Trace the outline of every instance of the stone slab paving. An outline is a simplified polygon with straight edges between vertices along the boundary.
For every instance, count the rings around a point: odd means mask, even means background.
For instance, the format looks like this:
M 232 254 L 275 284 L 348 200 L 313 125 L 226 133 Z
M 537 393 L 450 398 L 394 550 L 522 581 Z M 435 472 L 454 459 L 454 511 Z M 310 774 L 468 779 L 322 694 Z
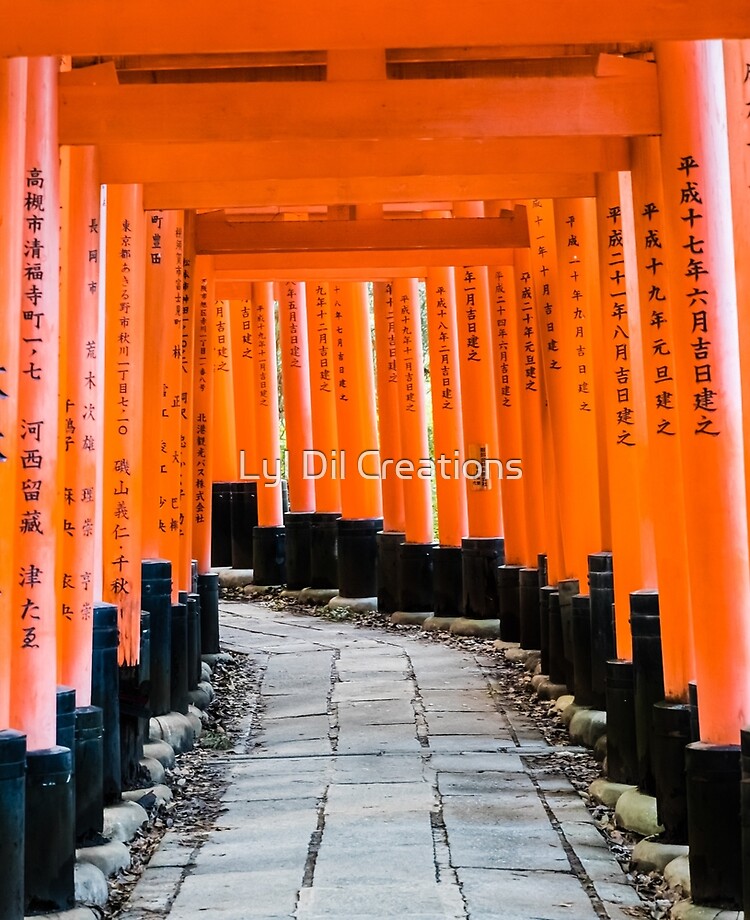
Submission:
M 508 709 L 472 655 L 410 635 L 353 626 L 247 604 L 222 603 L 222 641 L 225 648 L 251 654 L 260 679 L 258 692 L 250 695 L 241 743 L 222 759 L 227 783 L 222 812 L 202 847 L 182 846 L 178 832 L 168 832 L 137 886 L 121 920 L 247 920 L 358 920 L 395 917 L 427 920 L 634 920 L 639 902 L 577 793 L 556 766 L 556 756 L 530 721 Z

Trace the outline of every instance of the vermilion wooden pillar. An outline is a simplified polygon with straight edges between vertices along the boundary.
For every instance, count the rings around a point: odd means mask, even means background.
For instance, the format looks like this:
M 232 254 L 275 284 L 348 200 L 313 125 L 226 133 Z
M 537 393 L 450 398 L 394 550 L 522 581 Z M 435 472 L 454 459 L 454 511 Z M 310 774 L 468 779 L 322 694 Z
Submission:
M 502 491 L 503 514 L 505 523 L 505 564 L 497 570 L 497 583 L 501 636 L 505 641 L 519 641 L 521 624 L 520 603 L 520 572 L 527 555 L 527 525 L 525 513 L 521 419 L 519 355 L 516 346 L 519 330 L 514 272 L 513 266 L 493 266 L 489 268 L 492 314 L 496 343 L 494 369 L 500 452 L 504 465 Z
M 240 456 L 240 477 L 247 474 L 257 475 L 259 471 L 259 458 L 255 436 L 254 401 L 250 396 L 253 391 L 254 381 L 251 321 L 251 283 L 247 282 L 247 297 L 241 300 L 237 299 L 228 302 L 231 331 L 232 369 L 234 396 L 234 415 L 236 431 L 237 449 Z
M 560 343 L 561 327 L 561 309 L 558 298 L 558 265 L 552 201 L 535 199 L 526 202 L 531 244 L 529 254 L 531 281 L 537 306 L 537 324 L 540 348 L 539 373 L 546 398 L 547 407 L 542 418 L 546 518 L 549 540 L 546 549 L 547 582 L 552 585 L 572 574 L 570 550 L 563 545 L 559 493 L 565 489 L 569 475 L 567 414 L 576 411 L 575 394 L 567 384 L 571 376 L 571 367 L 562 360 Z
M 63 255 L 61 294 L 61 377 L 61 410 L 63 421 L 61 436 L 61 455 L 63 459 L 63 537 L 61 549 L 61 603 L 57 626 L 58 684 L 75 688 L 77 707 L 91 704 L 92 637 L 93 633 L 94 572 L 97 564 L 95 548 L 96 494 L 96 470 L 99 445 L 97 425 L 102 409 L 97 380 L 97 363 L 101 343 L 99 321 L 100 188 L 98 180 L 95 147 L 73 147 L 65 150 L 66 191 L 63 201 Z
M 491 312 L 495 336 L 494 371 L 500 454 L 504 464 L 513 461 L 512 469 L 503 472 L 502 500 L 505 525 L 505 563 L 520 565 L 527 559 L 527 528 L 526 524 L 523 479 L 521 475 L 523 450 L 521 430 L 519 357 L 516 345 L 519 334 L 516 297 L 515 272 L 512 266 L 491 266 L 489 271 Z
M 414 279 L 398 279 L 393 284 L 393 306 L 397 346 L 399 401 L 399 417 L 401 440 L 401 459 L 409 460 L 415 471 L 405 476 L 403 483 L 405 514 L 405 532 L 407 542 L 427 544 L 432 542 L 433 531 L 429 467 L 421 462 L 429 457 L 425 408 L 424 364 L 418 282 Z M 422 476 L 417 472 L 422 467 Z
M 377 533 L 382 527 L 382 505 L 371 332 L 367 289 L 365 283 L 337 282 L 330 285 L 337 413 L 338 441 L 344 462 L 341 477 L 342 518 L 339 522 L 338 569 L 340 594 L 345 597 L 376 597 Z
M 750 118 L 750 40 L 723 42 L 723 49 L 727 102 L 727 122 L 730 162 L 736 281 L 738 308 L 742 383 L 746 481 L 750 478 L 750 372 L 750 240 L 746 229 L 750 224 Z M 750 518 L 750 490 L 748 490 L 748 505 Z
M 674 307 L 665 260 L 665 210 L 659 156 L 659 142 L 655 137 L 631 140 L 634 219 L 640 302 L 640 328 L 646 397 L 645 407 L 648 430 L 648 464 L 646 476 L 653 519 L 655 559 L 658 574 L 663 666 L 666 698 L 675 702 L 687 702 L 688 683 L 694 676 L 694 662 L 689 569 L 687 555 L 682 459 L 679 446 L 680 432 L 677 404 L 679 399 L 671 340 L 675 326 Z
M 584 584 L 588 566 L 588 555 L 602 549 L 601 530 L 598 445 L 595 408 L 592 316 L 599 302 L 594 201 L 585 199 L 557 200 L 554 205 L 558 260 L 558 292 L 561 358 L 565 365 L 567 397 L 570 401 L 566 419 L 567 437 L 556 458 L 565 465 L 566 487 L 558 493 L 563 537 L 566 544 L 566 565 L 570 577 Z
M 177 602 L 179 590 L 186 588 L 180 575 L 181 487 L 183 455 L 181 439 L 182 406 L 183 230 L 182 214 L 174 211 L 150 211 L 145 214 L 146 238 L 146 313 L 144 387 L 144 490 L 143 557 L 168 559 L 172 563 L 173 603 Z
M 256 435 L 261 464 L 258 483 L 258 526 L 255 530 L 253 546 L 255 584 L 262 585 L 282 584 L 285 578 L 283 548 L 283 522 L 279 428 L 279 414 L 274 291 L 272 283 L 252 283 L 252 322 Z
M 191 539 L 191 553 L 197 560 L 199 575 L 207 575 L 211 568 L 211 492 L 214 445 L 210 420 L 213 404 L 213 336 L 214 332 L 213 313 L 214 298 L 210 256 L 198 256 L 190 267 L 195 283 L 195 321 L 191 353 L 185 357 L 192 366 L 192 408 L 190 436 L 193 442 L 192 461 L 188 474 L 191 480 L 190 493 L 193 497 L 193 503 L 189 510 L 192 519 L 190 531 Z
M 397 459 L 402 456 L 401 443 L 401 428 L 399 424 L 399 400 L 397 328 L 398 309 L 395 301 L 392 282 L 377 282 L 373 285 L 375 342 L 376 354 L 378 423 L 381 457 Z M 384 532 L 405 533 L 405 510 L 403 481 L 395 475 L 383 477 L 382 490 Z
M 283 523 L 280 476 L 280 456 L 275 316 L 273 285 L 268 283 L 254 283 L 252 290 L 252 329 L 254 346 L 256 438 L 258 442 L 261 465 L 258 495 L 259 523 L 261 527 L 280 527 Z
M 306 335 L 307 323 L 307 293 L 305 283 L 287 282 L 279 285 L 279 330 L 287 451 L 287 474 L 289 486 L 289 505 L 292 512 L 312 512 L 315 508 L 315 492 L 313 479 L 305 475 L 304 463 L 306 455 L 312 448 L 312 422 L 310 384 L 310 365 Z
M 750 594 L 742 432 L 742 408 L 731 222 L 726 219 L 731 207 L 726 137 L 721 130 L 725 102 L 722 83 L 723 65 L 720 43 L 667 43 L 658 48 L 660 94 L 664 127 L 661 150 L 665 204 L 665 257 L 676 319 L 672 339 L 678 390 L 690 395 L 677 406 L 682 434 L 680 441 L 686 485 L 685 496 L 686 519 L 702 740 L 716 744 L 737 744 L 739 728 L 750 720 L 750 686 L 745 678 L 750 662 L 750 623 L 736 611 L 748 609 Z
M 10 725 L 26 733 L 29 751 L 54 746 L 56 735 L 56 664 L 55 627 L 61 600 L 55 572 L 62 535 L 62 508 L 59 500 L 58 405 L 59 369 L 59 161 L 57 139 L 57 93 L 58 61 L 53 58 L 37 58 L 28 61 L 28 98 L 24 165 L 20 189 L 23 196 L 22 259 L 16 270 L 21 276 L 20 295 L 9 334 L 20 337 L 18 376 L 11 384 L 17 392 L 17 448 L 19 452 L 15 486 L 15 519 L 13 523 L 13 586 L 10 595 L 12 630 Z M 10 214 L 20 215 L 11 203 Z
M 310 281 L 307 286 L 309 294 L 307 318 L 310 366 L 312 422 L 312 449 L 323 457 L 311 457 L 307 475 L 315 476 L 315 504 L 317 513 L 335 514 L 341 511 L 340 481 L 338 473 L 330 461 L 335 458 L 332 452 L 338 450 L 336 407 L 336 392 L 335 355 L 331 322 L 331 310 L 329 284 Z M 321 466 L 325 459 L 325 469 Z
M 397 279 L 393 284 L 393 304 L 397 349 L 399 412 L 401 459 L 407 462 L 403 482 L 405 514 L 405 542 L 399 547 L 399 610 L 431 612 L 433 608 L 432 563 L 433 519 L 431 488 L 431 466 L 429 462 L 425 400 L 424 359 L 419 285 L 416 279 Z M 384 476 L 399 472 L 398 462 L 395 467 L 383 472 Z
M 728 821 L 720 804 L 730 783 L 733 797 L 728 809 L 734 814 L 739 797 L 739 731 L 750 722 L 750 683 L 746 680 L 750 658 L 750 622 L 744 612 L 750 609 L 750 581 L 737 302 L 734 262 L 723 59 L 721 42 L 676 43 L 659 44 L 656 49 L 662 119 L 661 154 L 665 208 L 665 254 L 675 319 L 672 341 L 678 392 L 689 396 L 679 401 L 680 443 L 684 471 L 687 542 L 692 603 L 701 744 L 687 746 L 686 763 L 692 896 L 697 903 L 719 902 L 739 906 L 743 900 L 740 874 L 718 872 L 740 847 L 740 820 Z
M 315 482 L 307 475 L 306 462 L 312 448 L 312 418 L 309 359 L 307 337 L 307 292 L 305 283 L 287 282 L 278 284 L 279 328 L 284 417 L 286 437 L 286 467 L 289 495 L 289 510 L 284 517 L 286 536 L 286 582 L 289 589 L 302 589 L 311 585 L 312 520 L 315 509 Z
M 463 571 L 464 615 L 470 618 L 495 619 L 498 615 L 495 569 L 504 561 L 500 466 L 493 364 L 493 342 L 489 300 L 489 286 L 486 266 L 464 266 L 456 269 L 456 300 L 463 413 L 465 464 L 467 476 L 467 503 L 469 534 L 463 541 Z M 482 202 L 458 202 L 453 209 L 455 218 L 484 216 Z
M 400 399 L 397 327 L 398 311 L 394 297 L 393 282 L 374 282 L 373 292 L 378 422 L 381 462 L 395 461 L 403 457 L 401 429 L 399 416 Z M 400 547 L 405 538 L 405 513 L 404 482 L 390 465 L 382 479 L 383 531 L 377 535 L 378 549 L 378 611 L 384 614 L 392 614 L 400 608 L 399 575 L 399 559 Z
M 330 311 L 329 284 L 310 280 L 306 286 L 308 295 L 307 330 L 310 367 L 310 381 L 312 450 L 305 473 L 314 479 L 315 493 L 315 513 L 312 518 L 310 571 L 311 587 L 333 591 L 338 583 L 337 542 L 337 523 L 341 509 L 336 409 L 335 362 Z
M 544 477 L 545 473 L 542 422 L 544 407 L 544 393 L 540 363 L 542 359 L 540 337 L 538 326 L 539 308 L 535 298 L 529 250 L 519 248 L 514 255 L 514 277 L 516 296 L 517 329 L 515 343 L 519 368 L 518 400 L 520 405 L 521 443 L 526 529 L 526 555 L 523 561 L 527 567 L 536 567 L 539 555 L 545 552 L 548 545 Z
M 341 283 L 331 284 L 337 405 L 338 437 L 341 450 L 345 450 L 346 474 L 341 480 L 342 509 L 343 517 L 351 519 L 375 519 L 381 517 L 382 510 L 371 337 L 366 285 L 362 283 Z
M 622 195 L 618 173 L 605 173 L 596 176 L 599 255 L 600 264 L 602 348 L 598 357 L 603 370 L 599 395 L 604 411 L 608 472 L 615 596 L 616 633 L 618 658 L 629 659 L 632 655 L 630 621 L 630 593 L 641 589 L 656 587 L 656 574 L 653 562 L 653 526 L 646 484 L 648 438 L 646 426 L 639 316 L 636 306 L 638 297 L 630 187 Z
M 141 593 L 141 541 L 142 501 L 144 299 L 145 241 L 141 187 L 137 185 L 113 185 L 106 188 L 106 254 L 104 347 L 105 351 L 104 416 L 104 489 L 102 497 L 103 543 L 103 599 L 118 606 L 120 635 L 120 664 L 131 665 L 139 661 Z
M 239 468 L 239 459 L 235 415 L 235 399 L 231 340 L 232 336 L 229 301 L 217 300 L 213 307 L 214 319 L 213 342 L 214 366 L 214 397 L 212 428 L 216 448 L 213 470 L 214 482 L 229 482 L 237 479 Z
M 433 604 L 436 617 L 454 617 L 460 615 L 463 592 L 461 542 L 468 534 L 467 495 L 462 471 L 464 458 L 463 429 L 463 405 L 461 390 L 456 304 L 455 275 L 452 268 L 438 268 L 429 270 L 426 281 L 428 336 L 432 387 L 433 451 L 436 462 L 436 494 L 438 509 L 438 545 L 433 550 Z
M 467 503 L 470 538 L 498 538 L 503 532 L 500 479 L 497 468 L 499 453 L 495 404 L 493 365 L 493 343 L 490 313 L 487 268 L 469 266 L 456 269 L 457 319 L 463 404 L 464 437 L 467 465 L 476 473 L 468 482 Z M 460 203 L 453 209 L 456 217 L 476 217 L 484 215 L 482 204 Z
M 431 369 L 434 453 L 436 461 L 436 490 L 438 506 L 438 537 L 440 546 L 459 547 L 468 530 L 466 490 L 461 471 L 464 459 L 463 436 L 463 407 L 459 369 L 458 338 L 455 299 L 455 280 L 453 270 L 448 268 L 430 270 L 426 284 L 429 351 Z
M 196 303 L 199 296 L 198 286 L 200 282 L 195 275 L 196 261 L 194 235 L 195 213 L 189 210 L 181 213 L 181 226 L 176 227 L 175 272 L 175 316 L 176 320 L 178 296 L 180 300 L 179 325 L 180 332 L 179 347 L 179 357 L 180 369 L 175 398 L 179 397 L 179 445 L 180 455 L 178 564 L 175 575 L 178 590 L 191 592 L 193 588 L 192 517 L 194 494 L 192 473 L 194 444 L 193 435 L 193 365 L 194 330 Z M 176 421 L 170 414 L 170 430 L 176 434 Z M 173 366 L 172 373 L 177 373 Z
M 0 465 L 0 489 L 6 498 L 0 505 L 0 526 L 10 541 L 18 524 L 16 506 L 18 487 L 16 481 L 20 448 L 17 409 L 18 405 L 19 315 L 21 301 L 22 277 L 18 269 L 21 264 L 23 239 L 26 226 L 23 209 L 25 181 L 24 173 L 27 59 L 0 60 L 0 209 L 4 216 L 0 223 L 0 323 L 8 332 L 0 343 L 0 451 L 4 459 Z M 15 611 L 10 601 L 16 574 L 13 552 L 6 549 L 0 556 L 0 588 L 3 600 L 0 606 L 0 659 L 4 664 L 0 678 L 0 729 L 9 727 L 12 649 L 13 645 Z

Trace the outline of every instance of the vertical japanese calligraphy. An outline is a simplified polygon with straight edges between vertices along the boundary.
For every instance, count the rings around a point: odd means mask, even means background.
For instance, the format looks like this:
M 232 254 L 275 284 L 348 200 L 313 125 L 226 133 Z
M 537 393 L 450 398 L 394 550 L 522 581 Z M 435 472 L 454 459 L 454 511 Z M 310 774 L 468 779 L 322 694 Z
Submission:
M 307 318 L 307 291 L 305 283 L 287 282 L 279 285 L 279 327 L 287 453 L 287 473 L 289 484 L 289 505 L 293 512 L 313 511 L 315 507 L 314 481 L 304 475 L 304 457 L 312 447 L 310 382 L 308 348 L 306 336 Z
M 389 282 L 376 282 L 373 286 L 378 422 L 381 456 L 397 458 L 402 456 L 399 416 L 399 394 L 396 337 L 396 315 L 394 307 L 393 284 Z M 400 478 L 393 476 L 383 478 L 382 489 L 384 531 L 403 532 L 405 528 L 405 514 L 403 482 Z
M 272 283 L 253 283 L 252 292 L 251 328 L 254 352 L 254 375 L 256 403 L 255 414 L 257 440 L 261 464 L 258 483 L 258 521 L 260 527 L 280 527 L 283 523 L 283 518 L 280 476 L 281 462 L 279 436 L 279 414 L 274 290 Z
M 312 422 L 312 448 L 327 458 L 338 448 L 336 403 L 333 382 L 335 378 L 333 371 L 332 342 L 333 335 L 330 312 L 329 284 L 311 281 L 307 285 L 308 300 L 307 325 Z M 334 473 L 333 466 L 329 465 L 327 474 L 315 480 L 315 511 L 334 513 L 341 510 L 341 499 L 338 475 Z
M 597 396 L 604 414 L 604 431 L 606 443 L 602 445 L 608 473 L 612 550 L 617 561 L 617 576 L 615 580 L 615 614 L 618 657 L 628 659 L 632 653 L 629 624 L 631 591 L 655 586 L 650 497 L 643 481 L 646 469 L 645 395 L 643 391 L 643 366 L 641 358 L 636 259 L 630 183 L 621 183 L 617 173 L 597 174 L 597 206 L 601 297 L 599 353 L 596 357 L 601 366 Z
M 401 457 L 418 465 L 422 459 L 429 456 L 425 404 L 424 359 L 418 282 L 413 279 L 399 279 L 393 282 L 393 307 L 396 333 L 399 401 L 400 405 L 399 417 L 401 440 Z M 407 542 L 432 543 L 433 532 L 430 480 L 414 475 L 403 482 L 405 513 L 405 533 Z
M 213 443 L 210 432 L 210 419 L 213 403 L 213 362 L 212 357 L 214 324 L 211 316 L 214 302 L 213 277 L 209 270 L 210 258 L 198 256 L 191 267 L 198 295 L 195 305 L 195 326 L 192 355 L 192 398 L 191 435 L 193 443 L 192 460 L 190 471 L 192 482 L 190 491 L 193 497 L 191 539 L 192 552 L 197 561 L 199 574 L 209 573 L 211 566 L 211 494 Z
M 588 554 L 601 550 L 601 510 L 599 460 L 594 390 L 592 315 L 597 299 L 597 262 L 595 205 L 593 199 L 557 199 L 553 205 L 558 268 L 556 280 L 559 311 L 556 322 L 562 369 L 563 401 L 557 407 L 562 414 L 555 432 L 556 461 L 562 476 L 557 494 L 565 548 L 565 561 L 569 576 L 585 584 L 588 567 Z
M 63 249 L 65 260 L 62 287 L 61 340 L 64 344 L 61 369 L 63 426 L 61 454 L 64 462 L 61 599 L 58 623 L 58 679 L 61 684 L 75 688 L 77 705 L 89 705 L 91 694 L 91 657 L 94 597 L 97 440 L 101 387 L 97 386 L 97 361 L 99 353 L 99 299 L 100 195 L 94 147 L 74 147 L 67 152 L 67 191 L 63 206 Z
M 213 306 L 213 372 L 214 382 L 213 427 L 216 449 L 214 456 L 213 476 L 215 481 L 234 481 L 238 478 L 239 456 L 237 445 L 237 437 L 231 340 L 230 301 L 217 300 Z M 264 399 L 259 389 L 256 394 L 256 405 Z M 259 348 L 256 344 L 256 354 Z
M 112 186 L 106 188 L 106 230 L 104 432 L 104 492 L 102 496 L 103 538 L 103 599 L 118 606 L 120 634 L 120 663 L 130 665 L 138 662 L 140 641 L 142 462 L 145 266 L 146 251 L 141 186 Z
M 494 373 L 500 450 L 504 461 L 521 459 L 523 452 L 520 411 L 520 378 L 517 346 L 518 334 L 518 322 L 514 270 L 512 266 L 490 268 L 491 306 L 496 346 L 494 352 Z M 527 556 L 527 538 L 524 505 L 525 484 L 522 477 L 504 482 L 502 492 L 503 512 L 505 523 L 505 561 L 510 564 L 523 564 Z
M 330 285 L 334 346 L 337 422 L 340 448 L 348 459 L 358 465 L 358 461 L 364 454 L 363 469 L 368 478 L 361 477 L 355 469 L 341 479 L 342 514 L 344 518 L 357 519 L 381 518 L 382 508 L 377 435 L 372 345 L 366 284 L 358 282 L 335 282 Z
M 428 335 L 432 389 L 433 435 L 434 457 L 457 458 L 462 470 L 465 455 L 463 441 L 463 407 L 461 392 L 455 283 L 454 272 L 449 267 L 429 270 L 426 281 Z M 441 545 L 458 547 L 468 531 L 467 501 L 465 484 L 460 477 L 436 476 L 436 493 L 438 509 L 438 538 Z
M 540 341 L 538 311 L 532 274 L 531 256 L 528 250 L 520 249 L 514 253 L 514 275 L 516 296 L 515 311 L 517 317 L 515 345 L 519 370 L 518 397 L 521 432 L 521 449 L 518 455 L 523 460 L 523 468 L 527 558 L 524 563 L 532 568 L 537 566 L 539 554 L 545 553 L 548 545 L 543 460 L 544 454 L 542 418 L 545 406 L 540 366 Z
M 648 438 L 648 464 L 643 473 L 653 518 L 655 558 L 658 577 L 665 692 L 669 699 L 687 700 L 688 683 L 695 673 L 691 615 L 690 575 L 688 565 L 678 399 L 674 353 L 674 331 L 673 299 L 670 295 L 667 247 L 665 235 L 665 214 L 657 138 L 640 138 L 631 141 L 635 238 L 640 298 L 640 327 L 644 372 L 646 429 Z M 655 273 L 646 270 L 652 250 L 658 251 L 661 264 Z

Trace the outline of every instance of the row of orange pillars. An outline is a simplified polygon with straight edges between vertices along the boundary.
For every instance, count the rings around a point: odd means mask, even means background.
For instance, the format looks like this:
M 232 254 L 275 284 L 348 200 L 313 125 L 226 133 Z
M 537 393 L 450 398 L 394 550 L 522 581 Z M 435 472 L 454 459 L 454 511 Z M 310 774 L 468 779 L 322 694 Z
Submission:
M 632 171 L 598 176 L 596 199 L 524 201 L 531 244 L 506 265 L 448 267 L 389 282 L 251 282 L 224 299 L 208 256 L 195 255 L 190 214 L 144 211 L 139 186 L 108 186 L 100 198 L 95 149 L 58 148 L 55 118 L 56 61 L 18 59 L 0 64 L 0 310 L 2 314 L 0 566 L 0 851 L 5 865 L 0 918 L 16 920 L 27 910 L 62 909 L 72 901 L 74 842 L 89 843 L 101 828 L 101 808 L 135 780 L 149 715 L 184 709 L 200 673 L 200 654 L 218 651 L 218 577 L 211 566 L 253 567 L 255 584 L 334 589 L 346 600 L 377 597 L 379 610 L 498 622 L 499 636 L 541 650 L 544 670 L 585 704 L 608 708 L 608 774 L 655 793 L 667 839 L 689 840 L 693 896 L 697 902 L 738 906 L 750 895 L 750 840 L 742 840 L 742 819 L 750 827 L 740 744 L 750 720 L 750 581 L 746 476 L 750 382 L 750 119 L 750 70 L 740 47 L 734 55 L 711 43 L 667 46 L 659 58 L 664 134 L 632 141 Z M 453 217 L 476 216 L 507 204 L 456 204 Z M 282 468 L 280 417 L 287 457 Z M 90 743 L 102 756 L 82 757 Z

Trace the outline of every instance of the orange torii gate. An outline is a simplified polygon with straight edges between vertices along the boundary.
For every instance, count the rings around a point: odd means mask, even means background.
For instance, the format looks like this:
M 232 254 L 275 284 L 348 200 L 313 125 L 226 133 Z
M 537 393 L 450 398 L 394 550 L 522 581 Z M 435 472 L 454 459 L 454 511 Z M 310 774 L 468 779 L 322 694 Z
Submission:
M 0 282 L 11 335 L 0 360 L 0 474 L 8 485 L 0 560 L 0 726 L 24 729 L 32 751 L 54 743 L 55 673 L 88 696 L 88 597 L 109 599 L 119 607 L 121 662 L 134 667 L 140 656 L 140 565 L 154 546 L 174 564 L 174 590 L 191 589 L 193 554 L 207 594 L 218 590 L 210 553 L 211 483 L 238 479 L 237 421 L 244 394 L 221 365 L 232 365 L 229 287 L 252 284 L 253 364 L 246 395 L 258 411 L 259 459 L 275 470 L 280 461 L 272 283 L 306 286 L 308 308 L 324 299 L 318 331 L 308 311 L 311 366 L 296 379 L 290 428 L 326 453 L 349 451 L 347 476 L 291 483 L 292 502 L 329 534 L 340 511 L 343 552 L 335 579 L 320 574 L 324 588 L 374 593 L 375 535 L 381 512 L 376 406 L 385 420 L 388 383 L 374 383 L 368 282 L 390 286 L 414 304 L 414 279 L 426 279 L 435 448 L 462 433 L 457 456 L 480 466 L 506 443 L 521 446 L 523 497 L 491 490 L 476 476 L 463 500 L 449 486 L 437 490 L 440 551 L 506 536 L 509 562 L 518 566 L 520 619 L 533 618 L 544 663 L 579 696 L 577 672 L 595 664 L 570 619 L 584 608 L 585 578 L 593 560 L 615 568 L 618 670 L 636 675 L 638 739 L 675 716 L 681 726 L 656 789 L 661 815 L 690 796 L 694 899 L 740 905 L 740 882 L 711 868 L 741 845 L 738 820 L 719 832 L 715 814 L 739 815 L 739 742 L 748 714 L 748 412 L 746 269 L 747 160 L 744 115 L 750 10 L 738 0 L 699 9 L 685 0 L 669 5 L 636 0 L 614 11 L 585 0 L 574 18 L 557 4 L 511 2 L 501 18 L 488 1 L 459 21 L 449 0 L 396 10 L 392 0 L 373 0 L 364 30 L 361 13 L 325 0 L 312 13 L 302 1 L 187 3 L 179 29 L 169 11 L 135 0 L 114 19 L 84 0 L 42 0 L 31 24 L 15 9 L 0 10 Z M 142 217 L 160 211 L 184 231 L 183 264 L 193 272 L 180 320 L 181 379 L 160 370 L 165 301 L 144 330 L 144 278 L 155 250 Z M 385 492 L 386 525 L 434 558 L 428 495 L 422 482 Z M 97 280 L 73 201 L 95 215 L 98 180 L 105 184 L 106 269 Z M 272 539 L 273 583 L 284 583 L 281 483 L 260 491 L 261 532 Z M 645 668 L 654 700 L 639 692 L 639 651 L 628 622 L 631 603 L 662 643 Z M 68 238 L 58 256 L 56 163 L 60 143 L 71 163 Z M 412 460 L 425 449 L 425 417 L 401 412 L 397 451 Z M 688 787 L 675 784 L 688 738 L 688 684 L 696 680 L 701 739 L 688 747 Z M 102 409 L 96 420 L 76 414 L 89 361 L 95 363 Z M 529 223 L 482 216 L 474 201 L 525 200 Z M 164 489 L 154 476 L 157 430 L 180 471 Z M 415 312 L 402 339 L 395 389 L 406 402 Z M 165 378 L 180 390 L 180 417 L 155 418 Z M 299 50 L 309 56 L 300 79 L 258 79 L 259 63 L 277 76 Z M 154 542 L 162 499 L 177 513 L 178 538 Z M 102 488 L 97 514 L 65 500 L 93 480 Z M 508 419 L 494 409 L 513 378 L 523 409 Z M 103 286 L 104 326 L 97 328 L 84 284 Z M 96 359 L 75 340 L 84 316 L 99 337 Z M 479 602 L 471 579 L 465 613 L 486 615 L 494 600 Z M 352 590 L 353 547 L 364 544 L 358 583 Z M 457 403 L 450 418 L 433 400 L 446 390 Z M 507 323 L 493 343 L 486 306 Z M 96 183 L 78 167 L 89 154 L 99 165 Z M 315 390 L 331 360 L 333 395 Z M 91 438 L 98 448 L 78 464 L 74 452 Z M 332 353 L 313 358 L 323 327 Z M 494 557 L 482 568 L 485 587 L 497 576 Z M 368 451 L 374 468 L 353 469 L 360 451 Z M 454 202 L 452 221 L 427 219 Z M 609 717 L 610 752 L 617 746 L 615 711 Z M 540 389 L 523 389 L 524 374 L 534 370 Z M 716 806 L 719 787 L 731 798 L 729 809 Z M 446 305 L 460 313 L 439 328 Z M 704 763 L 721 782 L 703 784 Z M 454 382 L 462 355 L 461 396 Z M 58 310 L 57 272 L 65 282 Z M 446 265 L 461 267 L 447 284 Z

